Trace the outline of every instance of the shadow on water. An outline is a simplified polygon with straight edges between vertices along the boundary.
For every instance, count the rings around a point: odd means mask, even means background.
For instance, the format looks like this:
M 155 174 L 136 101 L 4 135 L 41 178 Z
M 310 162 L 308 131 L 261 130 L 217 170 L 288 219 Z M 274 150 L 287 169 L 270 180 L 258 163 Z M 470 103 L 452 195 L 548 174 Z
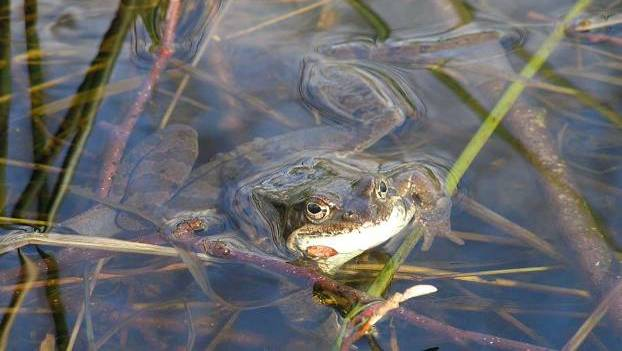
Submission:
M 613 0 L 594 3 L 559 33 L 561 40 L 532 79 L 522 69 L 538 60 L 542 44 L 558 31 L 572 5 L 569 1 L 512 3 L 483 1 L 331 0 L 253 2 L 238 0 L 144 1 L 0 0 L 0 312 L 0 348 L 19 349 L 196 349 L 351 349 L 459 350 L 464 349 L 618 349 L 622 324 L 622 284 L 619 280 L 621 183 L 620 100 L 621 9 Z M 507 89 L 524 89 L 489 139 L 483 140 L 449 204 L 446 174 L 482 125 L 488 125 Z M 437 293 L 405 300 L 383 312 L 378 296 L 388 299 L 416 284 L 434 284 Z M 421 235 L 427 246 L 437 236 L 429 250 L 412 249 Z M 139 111 L 136 125 L 124 129 L 133 111 Z M 387 314 L 372 328 L 366 317 Z M 399 196 L 407 220 L 392 205 Z

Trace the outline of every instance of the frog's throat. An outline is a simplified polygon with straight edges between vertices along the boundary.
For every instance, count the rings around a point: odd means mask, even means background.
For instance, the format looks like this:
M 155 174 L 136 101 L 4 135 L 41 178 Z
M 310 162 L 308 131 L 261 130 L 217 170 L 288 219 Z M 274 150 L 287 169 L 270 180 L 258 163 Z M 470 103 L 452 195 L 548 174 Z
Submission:
M 338 232 L 324 233 L 306 233 L 304 227 L 293 232 L 288 239 L 287 245 L 290 250 L 294 251 L 298 251 L 304 254 L 308 248 L 321 246 L 330 248 L 336 251 L 337 255 L 345 255 L 353 257 L 368 249 L 379 245 L 386 241 L 397 234 L 408 225 L 411 216 L 401 202 L 396 202 L 390 215 L 384 220 L 364 223 L 357 227 L 344 229 Z

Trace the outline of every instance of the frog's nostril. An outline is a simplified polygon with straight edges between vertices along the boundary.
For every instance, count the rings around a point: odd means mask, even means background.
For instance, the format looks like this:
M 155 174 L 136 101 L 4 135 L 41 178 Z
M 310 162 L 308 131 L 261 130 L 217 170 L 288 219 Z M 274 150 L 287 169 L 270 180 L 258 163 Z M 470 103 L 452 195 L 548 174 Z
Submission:
M 345 220 L 352 221 L 356 219 L 357 217 L 357 215 L 352 211 L 345 211 L 343 214 L 343 219 Z

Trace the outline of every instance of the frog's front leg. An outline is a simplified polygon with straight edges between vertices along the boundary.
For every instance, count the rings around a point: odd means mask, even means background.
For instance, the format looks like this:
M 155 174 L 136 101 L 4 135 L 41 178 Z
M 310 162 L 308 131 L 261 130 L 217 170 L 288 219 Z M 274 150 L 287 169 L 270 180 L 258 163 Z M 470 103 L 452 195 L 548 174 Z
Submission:
M 326 58 L 314 58 L 305 59 L 300 89 L 304 100 L 310 105 L 336 124 L 349 130 L 345 137 L 344 148 L 356 151 L 362 151 L 375 143 L 405 121 L 407 117 L 414 118 L 419 113 L 417 109 L 418 101 L 415 94 L 400 80 L 376 67 L 343 61 L 333 61 Z
M 164 221 L 163 230 L 166 236 L 171 240 L 190 245 L 201 237 L 220 235 L 227 232 L 231 226 L 229 222 L 228 216 L 222 213 L 217 208 L 206 208 L 202 210 L 190 211 L 183 211 L 172 214 L 169 214 L 169 218 Z
M 177 192 L 190 173 L 198 153 L 197 133 L 193 128 L 183 125 L 172 125 L 154 134 L 145 139 L 125 155 L 114 178 L 110 194 L 107 200 L 120 203 L 150 217 L 157 217 L 166 201 Z M 60 223 L 61 227 L 69 228 L 81 234 L 112 236 L 123 230 L 134 230 L 145 226 L 136 217 L 125 213 L 117 213 L 116 209 L 103 205 L 98 205 L 85 212 Z
M 222 301 L 222 298 L 211 289 L 208 279 L 203 270 L 203 266 L 194 253 L 196 245 L 201 239 L 200 233 L 204 233 L 203 234 L 223 220 L 223 216 L 219 215 L 215 209 L 207 209 L 196 211 L 184 211 L 177 213 L 170 219 L 166 221 L 161 229 L 162 233 L 169 242 L 173 246 L 200 288 L 208 297 L 213 297 L 218 301 Z
M 413 217 L 412 221 L 423 228 L 423 240 L 422 250 L 427 251 L 431 246 L 435 237 L 439 235 L 448 238 L 453 242 L 460 245 L 465 244 L 462 240 L 451 233 L 450 219 L 451 207 L 451 195 L 447 193 L 444 186 L 443 177 L 440 170 L 432 166 L 417 164 L 408 164 L 403 166 L 404 170 L 400 171 L 394 180 L 397 191 L 403 198 L 407 202 Z

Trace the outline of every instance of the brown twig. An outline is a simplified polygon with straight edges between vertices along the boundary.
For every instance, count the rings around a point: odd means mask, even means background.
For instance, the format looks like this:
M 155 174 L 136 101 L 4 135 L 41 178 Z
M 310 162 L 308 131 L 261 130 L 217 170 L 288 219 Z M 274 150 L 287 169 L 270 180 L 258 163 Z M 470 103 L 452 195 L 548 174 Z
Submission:
M 431 332 L 448 336 L 456 343 L 463 344 L 467 342 L 471 342 L 488 347 L 495 347 L 501 350 L 524 350 L 539 351 L 552 350 L 549 348 L 538 346 L 531 344 L 481 333 L 463 330 L 440 322 L 436 320 L 416 313 L 402 307 L 394 310 L 391 314 L 423 329 Z
M 201 239 L 195 246 L 198 251 L 205 252 L 208 256 L 202 255 L 208 259 L 222 259 L 237 263 L 250 264 L 256 267 L 311 282 L 315 284 L 321 289 L 343 297 L 353 304 L 358 303 L 363 305 L 373 302 L 381 302 L 385 301 L 357 289 L 350 287 L 322 274 L 319 270 L 309 266 L 297 266 L 278 258 L 253 253 L 236 249 L 224 242 L 205 239 Z M 418 314 L 401 307 L 390 312 L 392 315 L 433 333 L 441 334 L 459 343 L 471 342 L 489 346 L 493 344 L 500 349 L 511 350 L 549 350 L 542 347 L 490 335 L 463 330 L 450 326 L 438 321 Z
M 347 298 L 350 302 L 364 304 L 382 300 L 357 289 L 344 285 L 324 275 L 314 268 L 297 266 L 280 259 L 238 250 L 222 241 L 201 240 L 197 244 L 197 250 L 204 252 L 212 257 L 228 260 L 238 263 L 250 264 L 263 269 L 277 272 L 313 282 L 320 288 L 340 295 Z M 550 350 L 543 347 L 485 334 L 459 329 L 401 307 L 392 311 L 391 315 L 399 318 L 430 332 L 444 335 L 459 343 L 473 342 L 481 345 L 492 346 L 505 350 Z
M 180 12 L 180 0 L 171 0 L 168 7 L 163 38 L 159 52 L 151 70 L 149 77 L 144 83 L 138 95 L 127 116 L 115 132 L 111 142 L 111 147 L 104 157 L 104 165 L 102 179 L 100 184 L 99 193 L 100 197 L 106 197 L 110 191 L 112 183 L 113 175 L 117 172 L 117 168 L 130 135 L 139 117 L 143 111 L 146 103 L 150 98 L 153 90 L 169 60 L 172 56 L 174 52 L 174 48 L 175 32 L 179 18 Z
M 190 64 L 191 67 L 196 67 L 203 57 L 205 52 L 212 41 L 214 34 L 219 27 L 221 21 L 234 1 L 227 1 L 223 6 L 215 11 L 217 11 L 211 25 L 204 34 L 205 39 L 199 48 L 194 58 Z M 179 83 L 170 103 L 163 115 L 160 122 L 159 128 L 162 129 L 167 125 L 178 103 L 182 98 L 182 96 L 191 78 L 190 74 L 185 73 Z
M 402 319 L 427 331 L 448 336 L 455 343 L 463 346 L 470 342 L 489 347 L 493 346 L 501 350 L 520 350 L 543 351 L 552 349 L 512 340 L 481 333 L 463 330 L 443 323 L 431 318 L 416 313 L 403 307 L 400 307 L 389 312 L 394 317 Z M 359 323 L 369 317 L 374 315 L 382 306 L 379 302 L 370 306 L 359 315 L 359 317 L 352 322 Z M 365 334 L 357 331 L 343 340 L 342 350 L 350 350 L 350 346 L 357 340 Z

